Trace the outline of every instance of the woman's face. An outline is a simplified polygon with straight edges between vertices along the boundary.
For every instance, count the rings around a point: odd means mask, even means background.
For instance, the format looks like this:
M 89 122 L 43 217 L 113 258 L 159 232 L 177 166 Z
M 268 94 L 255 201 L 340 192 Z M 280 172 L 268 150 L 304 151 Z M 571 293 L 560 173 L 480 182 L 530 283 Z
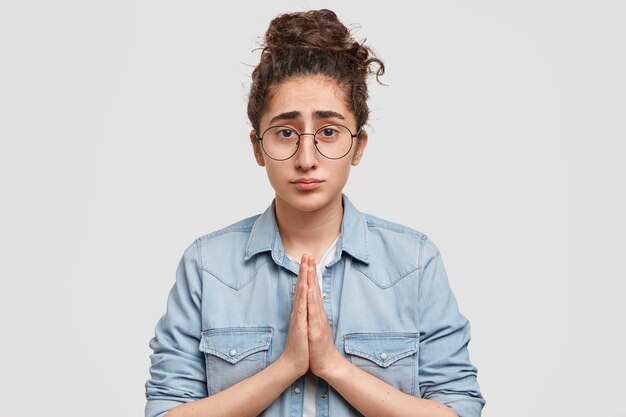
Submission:
M 359 163 L 367 142 L 367 134 L 363 130 L 358 139 L 353 139 L 353 144 L 348 154 L 342 158 L 333 160 L 322 156 L 315 147 L 312 135 L 303 135 L 296 153 L 291 158 L 281 161 L 269 158 L 264 152 L 259 141 L 252 130 L 250 136 L 254 149 L 255 158 L 259 165 L 265 166 L 269 180 L 276 193 L 276 204 L 289 207 L 298 211 L 312 212 L 340 203 L 342 191 L 348 179 L 351 166 Z M 325 76 L 314 75 L 294 78 L 274 86 L 270 101 L 260 120 L 260 136 L 269 126 L 284 125 L 300 133 L 313 133 L 323 126 L 331 124 L 339 124 L 348 127 L 353 134 L 357 132 L 356 122 L 352 111 L 346 106 L 344 93 L 335 81 Z

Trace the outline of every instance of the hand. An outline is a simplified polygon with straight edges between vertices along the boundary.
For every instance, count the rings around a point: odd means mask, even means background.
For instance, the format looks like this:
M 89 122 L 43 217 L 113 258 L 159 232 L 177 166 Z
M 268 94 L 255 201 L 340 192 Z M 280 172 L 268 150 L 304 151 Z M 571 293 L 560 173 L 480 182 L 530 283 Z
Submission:
M 321 300 L 321 292 L 316 271 L 316 266 L 314 258 L 309 258 L 307 275 L 308 281 L 307 301 L 308 319 L 308 329 L 309 363 L 310 368 L 313 373 L 318 376 L 324 378 L 325 372 L 333 369 L 340 362 L 344 359 L 339 353 L 335 347 L 333 339 L 333 334 Z
M 288 334 L 284 350 L 281 357 L 293 370 L 297 378 L 305 374 L 309 368 L 309 356 L 308 333 L 307 314 L 308 272 L 309 256 L 304 254 L 301 260 L 299 273 L 295 288 L 294 303 L 289 326 Z

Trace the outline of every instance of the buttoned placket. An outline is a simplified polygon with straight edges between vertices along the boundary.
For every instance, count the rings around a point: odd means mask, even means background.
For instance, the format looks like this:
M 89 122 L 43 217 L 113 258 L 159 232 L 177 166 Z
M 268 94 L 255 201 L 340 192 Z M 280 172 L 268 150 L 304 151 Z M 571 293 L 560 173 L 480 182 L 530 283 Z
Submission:
M 332 279 L 333 271 L 337 269 L 332 267 L 337 263 L 338 258 L 329 266 L 324 267 L 322 277 L 322 283 L 321 292 L 322 304 L 328 319 L 328 323 L 333 333 L 333 340 L 335 339 L 336 329 L 334 325 L 334 320 L 332 304 Z M 317 415 L 327 417 L 329 416 L 329 384 L 321 378 L 318 378 L 316 402 Z
M 291 404 L 290 417 L 301 417 L 303 412 L 304 392 L 304 375 L 295 381 L 291 386 L 290 392 L 291 398 Z
M 305 376 L 303 375 L 292 383 L 290 391 L 291 401 L 290 417 L 300 417 L 302 416 L 304 400 L 304 390 Z M 292 290 L 291 295 L 290 309 L 293 310 L 294 305 L 295 291 L 298 275 L 294 270 L 296 265 L 287 257 L 282 258 L 282 250 L 278 250 L 281 255 L 281 262 L 284 258 L 285 262 L 283 266 L 292 272 L 291 277 L 292 281 L 291 286 Z
M 278 265 L 290 271 L 291 287 L 289 308 L 292 312 L 294 307 L 295 292 L 299 269 L 297 264 L 287 257 L 280 241 L 280 237 L 279 239 L 275 239 L 272 251 L 274 260 Z M 289 417 L 302 417 L 304 399 L 304 386 L 305 376 L 303 375 L 292 383 L 289 389 L 290 403 Z

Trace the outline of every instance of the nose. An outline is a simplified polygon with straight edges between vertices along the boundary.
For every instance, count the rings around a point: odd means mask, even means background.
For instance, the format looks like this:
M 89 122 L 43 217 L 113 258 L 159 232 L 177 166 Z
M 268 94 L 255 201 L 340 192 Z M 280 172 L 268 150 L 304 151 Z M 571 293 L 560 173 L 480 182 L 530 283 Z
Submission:
M 300 134 L 299 146 L 295 156 L 295 161 L 296 167 L 304 170 L 308 170 L 313 168 L 318 165 L 318 152 L 315 145 L 315 139 L 314 134 L 310 133 Z

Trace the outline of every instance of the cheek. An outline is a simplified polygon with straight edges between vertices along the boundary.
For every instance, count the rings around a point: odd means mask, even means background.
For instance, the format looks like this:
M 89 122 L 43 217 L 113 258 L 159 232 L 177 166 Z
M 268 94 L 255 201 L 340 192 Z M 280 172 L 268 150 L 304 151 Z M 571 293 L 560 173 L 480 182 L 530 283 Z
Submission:
M 277 166 L 275 166 L 275 161 L 270 161 L 269 163 L 266 159 L 266 165 L 265 165 L 267 177 L 274 188 L 283 182 L 285 174 L 284 171 Z
M 349 175 L 351 167 L 351 163 L 342 163 L 334 167 L 332 175 L 337 183 L 343 187 L 348 180 Z

